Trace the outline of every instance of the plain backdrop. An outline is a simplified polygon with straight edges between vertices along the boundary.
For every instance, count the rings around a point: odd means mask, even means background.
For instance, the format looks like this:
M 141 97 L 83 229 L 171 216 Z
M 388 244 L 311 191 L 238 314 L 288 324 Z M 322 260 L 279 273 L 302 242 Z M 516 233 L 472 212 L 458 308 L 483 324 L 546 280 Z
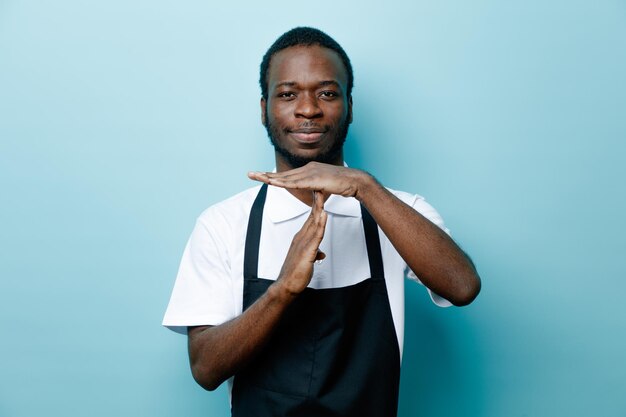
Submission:
M 467 308 L 437 309 L 420 286 L 407 284 L 407 321 L 399 416 L 626 416 L 626 256 L 624 180 L 626 176 L 626 3 L 622 1 L 319 1 L 315 2 L 99 1 L 0 1 L 0 417 L 65 416 L 228 416 L 227 388 L 209 394 L 193 383 L 188 366 L 185 338 L 160 327 L 185 242 L 202 209 L 252 185 L 245 172 L 273 169 L 273 153 L 259 117 L 258 65 L 267 47 L 283 32 L 297 25 L 316 26 L 334 36 L 348 52 L 355 70 L 354 119 L 347 142 L 346 159 L 350 165 L 370 170 L 386 186 L 421 194 L 440 211 L 457 242 L 472 256 L 483 279 L 483 293 Z

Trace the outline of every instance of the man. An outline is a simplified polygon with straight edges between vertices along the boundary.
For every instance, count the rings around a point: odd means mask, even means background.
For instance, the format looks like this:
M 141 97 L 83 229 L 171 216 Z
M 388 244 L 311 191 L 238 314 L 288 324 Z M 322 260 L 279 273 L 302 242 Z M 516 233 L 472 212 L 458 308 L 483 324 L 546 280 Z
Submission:
M 209 391 L 230 380 L 232 416 L 392 416 L 396 415 L 403 327 L 403 288 L 405 272 L 418 277 L 438 305 L 467 305 L 480 291 L 480 280 L 471 261 L 447 235 L 438 213 L 419 196 L 385 189 L 371 174 L 344 166 L 343 146 L 352 116 L 352 68 L 346 53 L 331 37 L 313 28 L 296 28 L 282 35 L 264 55 L 260 73 L 262 121 L 275 148 L 276 173 L 250 172 L 249 178 L 264 183 L 207 209 L 198 220 L 184 254 L 163 325 L 188 333 L 190 362 L 194 379 Z

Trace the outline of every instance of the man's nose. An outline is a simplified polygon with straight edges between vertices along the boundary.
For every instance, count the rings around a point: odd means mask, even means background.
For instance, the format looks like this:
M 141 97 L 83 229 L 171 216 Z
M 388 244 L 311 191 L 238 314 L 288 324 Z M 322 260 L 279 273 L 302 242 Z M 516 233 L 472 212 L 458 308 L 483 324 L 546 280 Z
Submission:
M 322 116 L 322 111 L 318 104 L 317 96 L 306 94 L 302 94 L 298 99 L 296 104 L 295 113 L 296 117 L 313 118 L 317 118 Z

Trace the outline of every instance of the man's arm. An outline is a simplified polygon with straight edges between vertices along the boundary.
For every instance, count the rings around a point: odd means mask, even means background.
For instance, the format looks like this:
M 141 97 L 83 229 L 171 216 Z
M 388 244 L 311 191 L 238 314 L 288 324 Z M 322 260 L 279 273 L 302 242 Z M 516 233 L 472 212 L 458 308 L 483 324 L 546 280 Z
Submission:
M 480 291 L 481 282 L 473 263 L 448 235 L 414 209 L 403 202 L 376 181 L 374 177 L 363 171 L 345 167 L 312 162 L 300 168 L 276 173 L 265 173 L 253 172 L 248 175 L 252 179 L 288 189 L 303 190 L 318 190 L 325 194 L 337 194 L 346 197 L 355 197 L 366 207 L 390 241 L 411 269 L 430 290 L 458 306 L 466 305 L 472 302 Z
M 214 390 L 225 380 L 232 376 L 260 351 L 267 342 L 287 307 L 307 286 L 312 276 L 314 262 L 326 256 L 318 249 L 324 234 L 327 216 L 323 208 L 323 195 L 314 191 L 314 201 L 310 216 L 305 222 L 301 230 L 295 235 L 278 278 L 259 299 L 235 319 L 217 326 L 201 326 L 188 328 L 189 353 L 192 373 L 198 384 L 208 390 Z

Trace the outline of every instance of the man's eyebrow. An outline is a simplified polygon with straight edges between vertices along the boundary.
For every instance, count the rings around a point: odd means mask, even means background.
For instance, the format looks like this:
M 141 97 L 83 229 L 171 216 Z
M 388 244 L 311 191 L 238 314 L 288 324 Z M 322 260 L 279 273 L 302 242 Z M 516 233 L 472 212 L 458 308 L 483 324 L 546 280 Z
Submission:
M 297 83 L 292 81 L 283 81 L 285 82 L 281 82 L 275 85 L 275 88 L 277 88 L 285 86 L 289 87 L 293 87 L 297 85 Z
M 336 87 L 341 88 L 340 83 L 335 80 L 323 80 L 318 83 L 319 86 L 327 86 L 331 85 Z M 287 87 L 294 87 L 298 85 L 298 83 L 293 81 L 285 81 L 277 83 L 274 87 L 274 88 Z
M 322 81 L 318 84 L 321 86 L 327 86 L 332 85 L 340 88 L 340 84 L 335 80 L 324 80 L 326 81 Z

